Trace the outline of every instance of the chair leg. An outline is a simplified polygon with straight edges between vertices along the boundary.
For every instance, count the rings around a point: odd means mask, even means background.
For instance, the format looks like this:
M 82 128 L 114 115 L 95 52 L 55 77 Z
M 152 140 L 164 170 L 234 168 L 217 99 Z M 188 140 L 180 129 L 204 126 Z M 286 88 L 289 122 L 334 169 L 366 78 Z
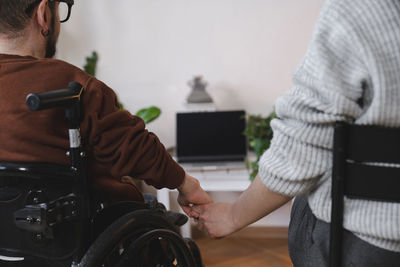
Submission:
M 330 248 L 329 267 L 341 267 L 342 251 L 341 247 L 342 243 L 343 207 L 344 191 L 344 177 L 346 165 L 345 157 L 346 153 L 345 147 L 346 139 L 346 133 L 347 129 L 345 125 L 340 125 L 340 124 L 335 127 L 333 157 L 332 180 L 332 189 L 331 193 L 332 197 L 330 234 Z

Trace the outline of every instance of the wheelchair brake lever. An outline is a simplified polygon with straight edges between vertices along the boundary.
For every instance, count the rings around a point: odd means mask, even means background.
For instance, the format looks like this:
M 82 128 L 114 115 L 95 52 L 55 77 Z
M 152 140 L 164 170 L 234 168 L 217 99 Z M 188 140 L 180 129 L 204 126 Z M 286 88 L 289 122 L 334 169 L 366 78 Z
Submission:
M 48 225 L 46 221 L 46 213 L 47 205 L 44 203 L 36 205 L 28 205 L 24 208 L 16 211 L 14 214 L 14 219 L 17 227 L 23 230 L 29 231 L 30 232 L 39 234 L 43 234 L 46 238 L 50 239 L 54 238 L 52 229 Z
M 31 205 L 26 205 L 25 208 L 18 210 L 14 213 L 14 220 L 18 228 L 34 233 L 41 234 L 48 239 L 54 239 L 53 230 L 54 226 L 61 223 L 78 217 L 78 198 L 73 194 L 69 194 L 50 202 Z

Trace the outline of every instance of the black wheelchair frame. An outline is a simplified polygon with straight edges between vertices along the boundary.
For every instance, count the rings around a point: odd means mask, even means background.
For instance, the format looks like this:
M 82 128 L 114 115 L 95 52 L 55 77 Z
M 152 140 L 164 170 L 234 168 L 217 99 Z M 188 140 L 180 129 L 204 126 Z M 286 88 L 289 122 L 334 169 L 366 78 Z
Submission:
M 66 89 L 28 95 L 26 101 L 28 108 L 35 111 L 64 106 L 66 118 L 68 122 L 70 147 L 66 154 L 70 159 L 70 166 L 36 163 L 0 163 L 0 213 L 3 217 L 0 221 L 0 266 L 72 266 L 76 267 L 113 266 L 185 266 L 202 267 L 201 256 L 196 243 L 190 239 L 181 237 L 177 228 L 188 221 L 185 215 L 166 211 L 164 206 L 153 197 L 147 195 L 145 203 L 137 202 L 123 202 L 105 207 L 89 186 L 85 163 L 85 154 L 82 149 L 79 126 L 81 113 L 80 98 L 83 88 L 78 82 L 71 82 Z

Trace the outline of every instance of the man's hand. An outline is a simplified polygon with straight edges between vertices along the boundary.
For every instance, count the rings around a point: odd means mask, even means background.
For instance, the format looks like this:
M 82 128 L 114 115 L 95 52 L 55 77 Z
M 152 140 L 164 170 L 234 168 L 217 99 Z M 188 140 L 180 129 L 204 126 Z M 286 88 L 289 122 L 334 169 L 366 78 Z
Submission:
M 198 205 L 211 203 L 213 202 L 210 196 L 201 188 L 198 180 L 194 178 L 187 174 L 186 173 L 183 183 L 177 188 L 179 192 L 178 199 L 177 199 L 184 212 L 189 215 L 192 205 Z
M 193 206 L 189 216 L 196 218 L 197 223 L 198 223 L 197 227 L 202 231 L 206 233 L 209 237 L 214 238 L 221 238 L 239 230 L 238 226 L 236 224 L 233 211 L 234 204 L 228 203 L 213 203 L 204 205 Z

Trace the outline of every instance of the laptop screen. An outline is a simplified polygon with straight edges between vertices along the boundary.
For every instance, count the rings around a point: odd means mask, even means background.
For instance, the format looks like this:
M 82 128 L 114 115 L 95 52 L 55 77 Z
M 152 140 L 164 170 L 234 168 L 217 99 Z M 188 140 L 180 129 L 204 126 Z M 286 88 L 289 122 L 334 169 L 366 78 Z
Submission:
M 243 133 L 245 128 L 245 111 L 221 111 L 219 112 L 211 112 L 177 113 L 177 161 L 182 162 L 220 161 L 242 161 L 246 158 L 247 146 L 246 138 Z

